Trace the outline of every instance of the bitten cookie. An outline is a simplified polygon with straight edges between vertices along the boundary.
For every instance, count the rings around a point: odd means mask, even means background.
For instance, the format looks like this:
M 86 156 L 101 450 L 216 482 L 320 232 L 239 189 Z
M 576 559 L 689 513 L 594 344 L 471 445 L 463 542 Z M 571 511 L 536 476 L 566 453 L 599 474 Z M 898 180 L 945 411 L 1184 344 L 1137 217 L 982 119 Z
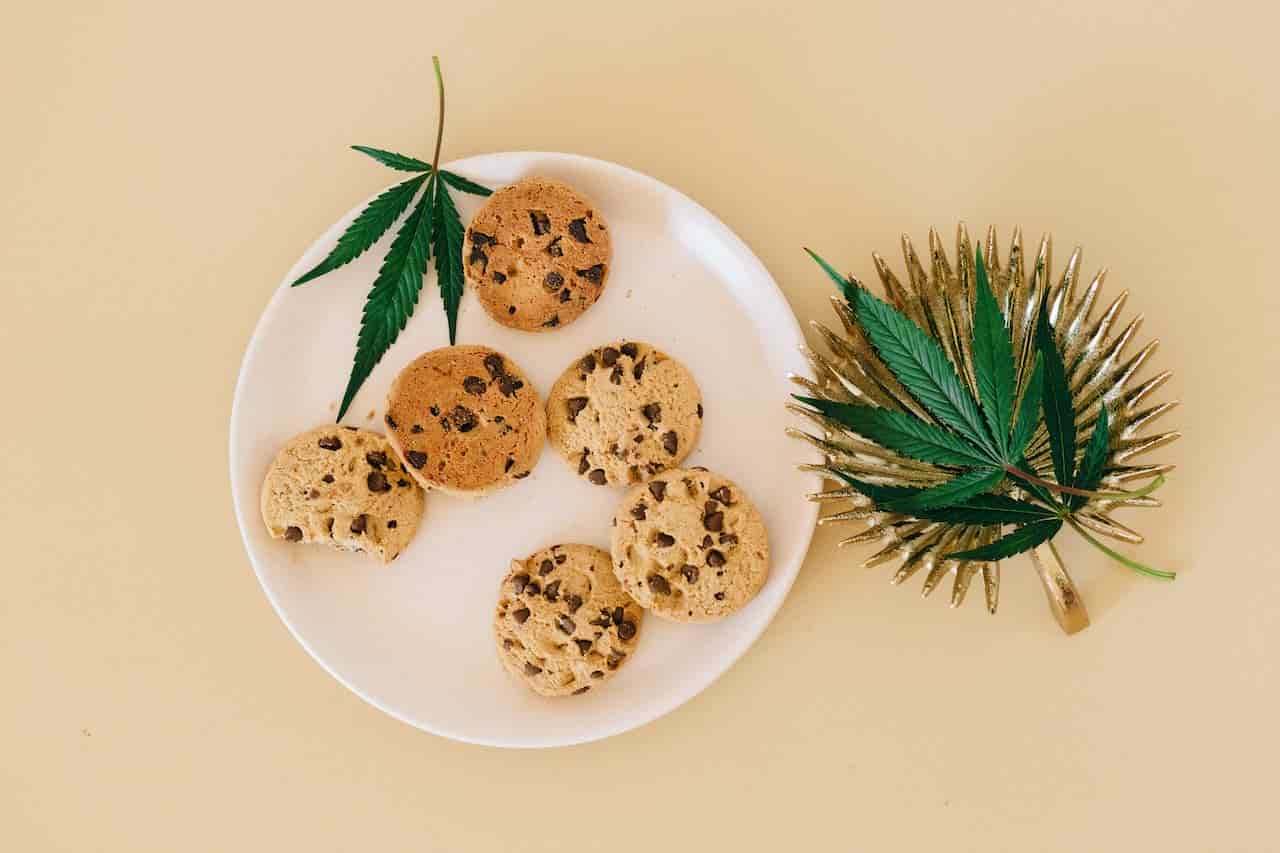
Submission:
M 760 514 L 735 483 L 704 469 L 671 469 L 628 491 L 615 516 L 611 547 L 614 571 L 624 588 L 641 606 L 664 618 L 680 622 L 707 622 L 722 618 L 745 606 L 763 587 L 769 571 L 768 536 Z
M 566 184 L 546 178 L 530 177 L 495 192 L 473 219 L 467 231 L 463 252 L 467 280 L 473 285 L 486 312 L 502 325 L 526 331 L 548 330 L 571 323 L 597 301 L 605 286 L 611 260 L 611 237 L 603 216 L 588 199 Z
M 703 415 L 700 391 L 691 373 L 681 363 L 649 345 L 637 342 L 616 342 L 584 355 L 564 371 L 552 388 L 547 403 L 547 419 L 551 443 L 582 477 L 594 484 L 634 484 L 681 463 L 697 443 Z
M 314 429 L 292 438 L 278 453 L 265 476 L 260 502 L 262 517 L 272 537 L 292 542 L 322 542 L 343 550 L 368 552 L 386 564 L 397 557 L 413 538 L 424 510 L 425 494 L 401 466 L 385 437 L 367 430 L 333 425 Z
M 480 345 L 441 348 L 421 355 L 400 371 L 390 389 L 384 419 L 392 446 L 413 477 L 424 487 L 457 494 L 477 496 L 495 491 L 527 476 L 538 459 L 545 439 L 545 415 L 540 397 L 522 372 L 508 357 Z
M 584 693 L 610 678 L 632 654 L 643 619 L 642 609 L 622 590 L 610 568 L 609 554 L 599 548 L 578 544 L 564 544 L 541 550 L 522 560 L 514 560 L 501 585 L 493 624 L 499 655 L 504 667 L 540 695 L 554 696 Z

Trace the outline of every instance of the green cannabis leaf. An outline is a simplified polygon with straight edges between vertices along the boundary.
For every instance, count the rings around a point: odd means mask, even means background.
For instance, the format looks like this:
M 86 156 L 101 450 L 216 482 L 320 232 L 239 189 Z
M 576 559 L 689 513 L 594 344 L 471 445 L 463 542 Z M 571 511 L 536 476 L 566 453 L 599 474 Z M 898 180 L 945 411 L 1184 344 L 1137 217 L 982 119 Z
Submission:
M 1029 550 L 1047 541 L 1059 532 L 1064 523 L 1061 519 L 1053 518 L 1033 522 L 1022 526 L 1005 536 L 988 545 L 946 555 L 951 559 L 988 561 L 1003 559 Z
M 303 285 L 356 259 L 376 243 L 413 203 L 413 208 L 399 228 L 372 285 L 364 305 L 352 369 L 336 419 L 341 421 L 363 383 L 403 330 L 415 309 L 432 254 L 434 252 L 439 287 L 446 316 L 450 345 L 456 343 L 458 311 L 464 287 L 462 260 L 463 223 L 448 188 L 479 196 L 489 196 L 493 191 L 460 175 L 438 168 L 443 135 L 445 101 L 443 78 L 438 57 L 432 57 L 440 104 L 434 154 L 431 163 L 395 152 L 356 144 L 352 148 L 397 171 L 422 173 L 392 187 L 370 201 L 339 238 L 335 247 L 324 260 L 293 282 L 292 286 Z
M 1103 404 L 1079 466 L 1074 406 L 1064 364 L 1045 301 L 1041 300 L 1034 327 L 1035 361 L 1019 401 L 1011 328 L 995 297 L 980 248 L 976 253 L 974 308 L 971 344 L 977 400 L 937 341 L 896 308 L 873 295 L 852 276 L 844 276 L 812 250 L 805 249 L 842 291 L 856 320 L 885 366 L 933 420 L 863 402 L 842 402 L 795 395 L 812 413 L 902 456 L 955 470 L 951 479 L 928 488 L 883 485 L 858 480 L 834 468 L 825 469 L 885 511 L 938 522 L 1014 529 L 987 545 L 947 554 L 948 559 L 990 561 L 1020 554 L 1048 541 L 1068 523 L 1092 544 L 1130 568 L 1153 577 L 1174 577 L 1119 555 L 1088 534 L 1075 516 L 1091 499 L 1136 497 L 1158 488 L 1160 480 L 1135 493 L 1099 493 L 1110 443 L 1109 413 Z M 1026 459 L 1026 449 L 1042 420 L 1048 433 L 1055 480 L 1040 478 Z M 1011 476 L 1029 499 L 1001 494 L 998 490 Z
M 1006 453 L 1010 447 L 1009 434 L 1012 424 L 1015 377 L 1013 347 L 1009 330 L 991 289 L 980 248 L 976 255 L 976 270 L 977 288 L 974 313 L 973 342 L 974 366 L 983 414 L 1001 452 Z
M 426 174 L 402 182 L 385 191 L 367 205 L 340 237 L 335 247 L 324 260 L 293 282 L 292 286 L 297 287 L 353 261 L 367 250 L 383 235 L 408 207 L 426 179 Z
M 977 404 L 938 343 L 904 315 L 862 287 L 856 287 L 851 308 L 881 358 L 903 385 L 931 414 L 992 456 L 996 456 L 996 449 Z

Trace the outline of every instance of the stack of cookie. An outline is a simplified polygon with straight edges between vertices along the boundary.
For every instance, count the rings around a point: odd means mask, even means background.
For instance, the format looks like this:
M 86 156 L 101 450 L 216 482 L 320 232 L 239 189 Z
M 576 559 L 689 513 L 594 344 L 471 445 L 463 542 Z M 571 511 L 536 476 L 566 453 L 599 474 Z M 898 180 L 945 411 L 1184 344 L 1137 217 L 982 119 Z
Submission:
M 586 693 L 611 678 L 634 653 L 646 612 L 677 622 L 714 622 L 740 609 L 760 591 L 769 573 L 768 539 L 762 517 L 736 484 L 703 468 L 679 468 L 699 439 L 704 413 L 698 382 L 681 362 L 645 342 L 621 340 L 595 348 L 566 366 L 544 404 L 523 371 L 510 357 L 483 346 L 453 346 L 424 353 L 403 368 L 390 387 L 385 413 L 386 438 L 369 431 L 326 427 L 297 436 L 280 451 L 268 474 L 262 497 L 263 518 L 272 535 L 292 542 L 324 542 L 343 549 L 367 551 L 387 563 L 403 550 L 418 527 L 428 490 L 473 497 L 486 495 L 529 476 L 546 438 L 587 485 L 626 488 L 614 518 L 610 551 L 584 544 L 558 544 L 513 561 L 500 585 L 493 630 L 503 666 L 537 693 L 550 696 Z M 563 183 L 532 177 L 495 193 L 470 224 L 462 251 L 467 277 L 488 314 L 504 326 L 543 332 L 573 323 L 600 298 L 611 264 L 611 238 L 605 219 L 585 197 Z

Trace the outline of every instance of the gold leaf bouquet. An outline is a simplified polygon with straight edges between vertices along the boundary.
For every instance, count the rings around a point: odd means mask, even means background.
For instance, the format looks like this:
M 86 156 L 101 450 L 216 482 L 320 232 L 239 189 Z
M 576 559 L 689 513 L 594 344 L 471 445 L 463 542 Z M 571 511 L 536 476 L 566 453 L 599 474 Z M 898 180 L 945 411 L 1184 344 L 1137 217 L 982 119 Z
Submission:
M 1053 614 L 1069 634 L 1088 626 L 1086 609 L 1051 539 L 1067 525 L 1111 557 L 1137 572 L 1165 579 L 1174 577 L 1119 554 L 1096 537 L 1141 544 L 1142 536 L 1112 516 L 1117 508 L 1159 506 L 1152 494 L 1173 466 L 1149 462 L 1145 455 L 1181 436 L 1177 431 L 1150 433 L 1151 424 L 1177 405 L 1149 400 L 1170 375 L 1166 370 L 1140 382 L 1136 377 L 1157 349 L 1155 340 L 1131 352 L 1143 318 L 1121 319 L 1128 292 L 1122 292 L 1102 309 L 1105 269 L 1085 285 L 1081 277 L 1081 248 L 1076 247 L 1056 280 L 1051 273 L 1052 238 L 1045 236 L 1030 263 L 1024 257 L 1020 232 L 1015 230 L 1006 260 L 1000 262 L 994 228 L 976 253 L 963 223 L 958 227 L 954 267 L 936 232 L 930 231 L 927 267 L 904 235 L 905 281 L 898 278 L 879 254 L 872 254 L 887 300 L 878 299 L 853 276 L 844 276 L 813 254 L 841 291 L 832 301 L 843 332 L 815 323 L 828 352 L 806 352 L 816 378 L 792 377 L 805 390 L 791 407 L 813 421 L 817 431 L 791 431 L 823 452 L 824 464 L 804 466 L 838 482 L 836 487 L 810 496 L 832 507 L 819 523 L 857 522 L 868 526 L 840 544 L 879 542 L 883 546 L 864 562 L 870 567 L 896 560 L 895 585 L 922 571 L 926 596 L 950 574 L 952 607 L 962 603 L 975 575 L 981 574 L 988 611 L 997 612 L 1001 559 L 1027 552 L 1041 579 Z

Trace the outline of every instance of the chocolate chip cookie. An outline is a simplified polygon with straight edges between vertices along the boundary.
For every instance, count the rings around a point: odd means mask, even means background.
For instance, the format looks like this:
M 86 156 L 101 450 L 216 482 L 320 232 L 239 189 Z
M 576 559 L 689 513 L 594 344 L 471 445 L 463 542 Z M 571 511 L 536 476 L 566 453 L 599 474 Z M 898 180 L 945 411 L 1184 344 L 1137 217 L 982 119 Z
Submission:
M 570 324 L 597 301 L 605 286 L 611 260 L 610 232 L 598 208 L 569 185 L 550 179 L 530 176 L 493 194 L 473 219 L 466 233 L 463 254 L 465 272 L 487 313 L 502 325 L 526 331 L 545 331 Z
M 528 476 L 539 457 L 545 438 L 545 415 L 540 397 L 524 374 L 508 357 L 483 346 L 457 346 L 438 349 L 421 355 L 399 372 L 390 389 L 384 419 L 392 447 L 411 475 L 424 487 L 462 495 L 481 496 Z
M 277 454 L 266 475 L 260 499 L 262 517 L 271 537 L 297 543 L 321 542 L 343 550 L 367 552 L 386 564 L 397 557 L 413 538 L 424 510 L 425 494 L 402 467 L 386 438 L 368 430 L 332 425 L 314 429 L 291 438 Z
M 541 550 L 524 559 L 513 561 L 501 584 L 494 622 L 494 632 L 502 665 L 540 695 L 555 696 L 585 693 L 607 681 L 633 654 L 644 612 L 622 589 L 610 568 L 609 554 L 599 548 L 578 544 L 563 544 Z
M 680 622 L 706 622 L 720 619 L 744 607 L 763 587 L 769 571 L 769 550 L 767 534 L 761 515 L 736 484 L 705 469 L 671 469 L 628 491 L 616 513 L 611 545 L 613 568 L 624 589 L 642 606 L 661 617 Z
M 693 448 L 699 438 L 703 414 L 700 390 L 691 373 L 679 362 L 646 343 L 622 341 L 597 348 L 578 359 L 563 372 L 551 390 L 547 405 L 547 420 L 551 443 L 584 480 L 597 485 L 634 484 L 679 464 Z

